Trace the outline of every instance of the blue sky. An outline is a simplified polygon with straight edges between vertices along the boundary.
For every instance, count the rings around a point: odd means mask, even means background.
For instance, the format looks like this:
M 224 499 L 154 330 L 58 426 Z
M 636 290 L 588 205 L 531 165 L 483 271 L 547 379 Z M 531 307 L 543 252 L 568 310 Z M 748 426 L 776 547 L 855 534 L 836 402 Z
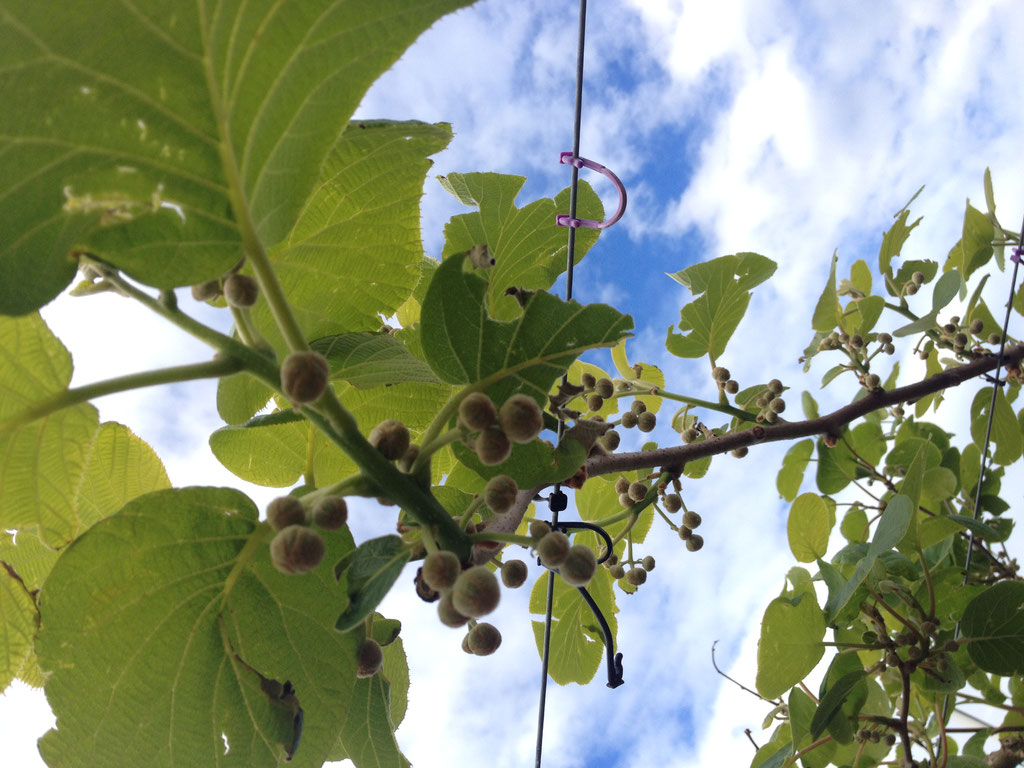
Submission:
M 578 268 L 575 295 L 581 302 L 608 300 L 635 316 L 638 329 L 630 357 L 662 365 L 675 390 L 706 396 L 712 391 L 705 361 L 672 360 L 663 349 L 664 336 L 689 294 L 663 275 L 702 259 L 750 249 L 779 262 L 777 277 L 759 289 L 723 361 L 741 383 L 778 376 L 787 384 L 814 390 L 824 404 L 837 402 L 829 392 L 817 394 L 816 371 L 802 380 L 795 361 L 810 337 L 810 314 L 836 249 L 845 268 L 856 258 L 875 259 L 880 235 L 921 184 L 928 185 L 912 210 L 926 217 L 905 250 L 908 257 L 942 259 L 957 239 L 965 198 L 982 201 L 982 171 L 991 166 L 1003 224 L 1015 227 L 1024 206 L 1020 72 L 1024 72 L 1024 17 L 1014 0 L 830 3 L 775 0 L 632 0 L 589 3 L 582 154 L 615 170 L 630 191 L 630 208 Z M 653 531 L 649 550 L 659 565 L 638 595 L 619 598 L 619 642 L 625 657 L 625 686 L 611 691 L 601 683 L 550 689 L 545 766 L 640 766 L 748 765 L 753 751 L 742 731 L 751 727 L 759 744 L 768 738 L 759 728 L 768 708 L 713 673 L 710 646 L 718 639 L 718 665 L 746 684 L 753 680 L 759 616 L 793 562 L 785 541 L 785 512 L 773 485 L 784 447 L 767 446 L 743 462 L 717 459 L 705 480 L 683 488 L 688 505 L 704 514 L 705 550 L 692 556 L 668 530 Z M 571 148 L 577 3 L 485 1 L 440 21 L 368 95 L 359 116 L 451 121 L 456 137 L 431 171 L 500 171 L 529 177 L 519 204 L 559 191 L 570 177 L 557 155 Z M 498 655 L 471 659 L 459 649 L 461 635 L 438 626 L 431 609 L 403 592 L 388 598 L 387 610 L 403 619 L 413 679 L 409 714 L 399 732 L 400 742 L 416 766 L 487 765 L 500 768 L 532 764 L 539 668 L 526 607 L 527 591 L 506 592 L 495 620 L 505 638 Z M 166 418 L 167 394 L 144 392 L 99 401 L 102 418 L 126 422 L 158 449 L 175 483 L 239 484 L 216 466 L 205 437 L 218 424 L 210 386 L 175 389 L 174 400 L 194 412 L 193 424 L 172 430 Z M 102 296 L 88 299 L 95 325 L 87 327 L 59 301 L 44 314 L 75 355 L 77 384 L 116 374 L 120 349 L 169 349 L 183 361 L 194 360 L 201 349 Z M 48 725 L 41 695 L 18 689 L 0 698 L 0 736 L 9 747 L 4 764 L 40 766 L 33 743 Z M 430 177 L 425 187 L 423 229 L 428 253 L 439 253 L 444 220 L 465 210 Z M 357 537 L 375 532 L 364 517 L 353 523 Z M 611 185 L 598 184 L 607 208 L 615 205 Z M 255 498 L 267 500 L 273 492 L 249 488 Z M 105 350 L 90 342 L 99 335 L 109 340 Z M 673 435 L 659 428 L 656 437 L 667 444 Z

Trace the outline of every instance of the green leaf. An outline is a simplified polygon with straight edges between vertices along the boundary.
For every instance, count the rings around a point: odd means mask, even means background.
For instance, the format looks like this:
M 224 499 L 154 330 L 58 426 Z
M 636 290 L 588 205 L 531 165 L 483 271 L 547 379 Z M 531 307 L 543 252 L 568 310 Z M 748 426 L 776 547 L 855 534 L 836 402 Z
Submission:
M 892 332 L 893 336 L 902 337 L 927 331 L 937 326 L 938 320 L 938 314 L 956 295 L 963 283 L 961 273 L 954 269 L 944 273 L 935 285 L 933 291 L 931 311 L 917 320 L 897 329 Z
M 1024 446 L 1024 440 L 1015 414 L 1002 389 L 996 389 L 992 419 L 991 441 L 997 445 L 991 457 L 995 463 L 1005 465 L 1011 464 L 1021 457 Z M 972 405 L 971 435 L 976 446 L 983 448 L 992 400 L 991 391 L 987 388 L 978 392 Z
M 34 598 L 15 570 L 5 561 L 0 564 L 0 634 L 4 639 L 0 652 L 0 691 L 5 690 L 15 677 L 30 676 L 36 665 L 33 647 L 36 632 L 40 619 Z M 4 534 L 4 538 L 9 538 L 9 534 Z
M 769 700 L 780 696 L 799 682 L 814 668 L 824 653 L 824 647 L 821 642 L 825 633 L 825 619 L 813 596 L 805 593 L 800 595 L 793 601 L 783 597 L 777 598 L 768 605 L 763 618 L 758 646 L 758 666 L 756 680 L 756 687 L 759 694 Z
M 970 601 L 964 612 L 961 627 L 965 639 L 969 640 L 967 648 L 970 659 L 986 672 L 1002 675 L 1019 675 L 1024 673 L 1024 582 L 1004 581 L 990 587 Z
M 679 357 L 694 358 L 709 354 L 713 362 L 722 355 L 730 338 L 744 315 L 750 299 L 750 290 L 771 277 L 777 267 L 774 261 L 754 253 L 741 253 L 720 257 L 694 265 L 669 276 L 679 283 L 689 288 L 696 299 L 682 309 L 678 335 L 669 328 L 666 343 L 668 350 Z
M 839 257 L 834 253 L 831 262 L 829 277 L 816 305 L 812 319 L 812 330 L 828 333 L 839 325 L 842 312 L 836 289 L 836 267 Z
M 857 259 L 851 266 L 851 281 L 855 288 L 866 296 L 870 296 L 872 291 L 872 286 L 873 280 L 871 270 L 863 259 Z
M 892 282 L 891 260 L 899 255 L 903 245 L 909 237 L 910 233 L 920 222 L 921 218 L 916 219 L 909 227 L 906 223 L 910 214 L 909 210 L 906 206 L 897 216 L 896 223 L 884 234 L 879 254 L 879 270 L 882 275 L 887 278 L 886 285 L 888 292 L 893 296 L 898 295 L 898 285 L 895 291 Z
M 781 497 L 792 502 L 796 497 L 803 480 L 804 473 L 814 449 L 814 440 L 807 439 L 794 444 L 789 448 L 783 460 L 782 467 L 778 474 L 776 484 Z
M 520 306 L 514 297 L 506 294 L 506 289 L 548 290 L 566 268 L 567 254 L 566 229 L 555 224 L 556 215 L 569 211 L 569 190 L 565 189 L 553 199 L 545 198 L 531 202 L 522 208 L 516 207 L 515 200 L 526 181 L 525 177 L 490 173 L 451 174 L 439 178 L 443 186 L 465 205 L 479 207 L 478 212 L 454 216 L 444 227 L 445 243 L 442 256 L 445 260 L 478 244 L 487 244 L 496 263 L 490 271 L 486 297 L 491 317 L 507 322 L 520 315 Z M 604 210 L 600 200 L 589 184 L 584 181 L 579 184 L 577 203 L 579 218 L 604 219 Z M 597 240 L 600 230 L 582 228 L 576 230 L 574 263 L 578 263 Z
M 963 224 L 961 242 L 961 256 L 958 265 L 963 275 L 965 281 L 969 279 L 972 273 L 986 264 L 993 254 L 992 243 L 996 236 L 993 224 L 986 215 L 967 202 Z
M 344 571 L 336 571 L 335 575 L 341 580 L 343 573 L 350 604 L 337 619 L 335 627 L 340 632 L 346 632 L 361 624 L 375 609 L 397 579 L 410 556 L 410 551 L 404 544 L 399 536 L 390 535 L 368 540 L 360 544 L 356 550 L 343 561 Z
M 424 362 L 413 355 L 402 341 L 387 333 L 347 333 L 315 340 L 310 345 L 312 349 L 324 355 L 330 364 L 331 378 L 344 380 L 358 388 L 368 388 L 391 385 L 403 382 L 416 382 L 441 383 Z
M 500 322 L 489 318 L 484 298 L 488 282 L 475 273 L 463 271 L 464 256 L 448 258 L 438 269 L 427 291 L 421 314 L 422 338 L 427 361 L 441 379 L 452 384 L 488 383 L 486 390 L 496 403 L 502 403 L 512 392 L 523 391 L 545 406 L 551 383 L 563 373 L 580 353 L 591 348 L 612 346 L 632 329 L 632 319 L 605 305 L 597 304 L 583 306 L 574 301 L 564 302 L 544 292 L 539 292 L 531 298 L 518 318 L 511 322 Z
M 245 372 L 223 377 L 218 381 L 217 392 L 217 410 L 222 419 L 229 425 L 242 425 L 268 404 L 274 393 L 264 382 Z
M 822 439 L 817 439 L 817 446 L 818 464 L 816 472 L 816 480 L 819 491 L 825 495 L 831 495 L 837 493 L 847 486 L 856 476 L 857 463 L 855 458 L 843 438 L 849 436 L 849 431 L 845 431 L 835 446 L 828 448 Z
M 853 325 L 854 332 L 858 333 L 863 337 L 873 330 L 884 308 L 884 299 L 880 296 L 869 296 L 850 303 L 856 311 L 851 318 Z
M 819 417 L 819 411 L 817 403 L 809 392 L 803 391 L 801 398 L 802 406 L 806 419 L 814 419 Z
M 129 12 L 116 0 L 89 2 L 56 26 L 50 9 L 25 0 L 6 3 L 0 34 L 5 41 L 5 66 L 0 87 L 11 103 L 28 104 L 49 119 L 25 120 L 25 110 L 5 110 L 0 119 L 0 196 L 6 236 L 0 253 L 0 312 L 21 314 L 43 305 L 74 277 L 73 248 L 94 253 L 147 284 L 167 288 L 219 277 L 237 262 L 243 249 L 237 214 L 252 222 L 256 235 L 268 247 L 283 241 L 330 164 L 324 162 L 368 87 L 441 15 L 468 3 L 463 0 L 435 0 L 396 8 L 319 0 L 300 9 L 196 6 L 176 10 L 149 8 Z
M 549 674 L 560 686 L 572 682 L 583 685 L 590 682 L 603 662 L 605 651 L 602 634 L 593 613 L 576 588 L 570 587 L 560 578 L 555 578 L 549 662 Z M 611 589 L 612 579 L 606 568 L 599 568 L 587 589 L 601 610 L 614 636 L 618 629 L 615 615 L 618 611 Z M 548 572 L 535 581 L 530 598 L 530 612 L 536 614 L 545 613 L 547 580 L 554 575 Z M 544 622 L 532 621 L 538 652 L 542 650 Z
M 797 561 L 806 563 L 813 562 L 824 555 L 827 549 L 830 532 L 834 521 L 823 499 L 816 493 L 806 493 L 797 497 L 790 509 L 787 526 L 789 545 Z
M 841 532 L 846 539 L 851 543 L 860 543 L 866 541 L 869 530 L 867 514 L 863 508 L 859 506 L 852 506 L 844 516 L 841 525 Z
M 846 673 L 831 685 L 819 701 L 818 707 L 810 725 L 811 738 L 815 739 L 822 734 L 833 718 L 842 713 L 842 706 L 866 676 L 865 670 L 861 669 Z
M 520 488 L 530 488 L 538 485 L 564 481 L 571 477 L 585 462 L 587 453 L 578 441 L 566 438 L 555 448 L 540 439 L 524 444 L 513 444 L 510 457 L 499 465 L 489 466 L 482 463 L 474 451 L 461 443 L 453 444 L 453 452 L 460 462 L 484 479 L 503 474 L 512 477 Z
M 400 766 L 402 759 L 393 738 L 379 679 L 355 680 L 357 636 L 334 631 L 338 600 L 345 598 L 328 565 L 353 548 L 347 530 L 324 534 L 328 552 L 325 564 L 302 576 L 280 574 L 271 564 L 267 544 L 270 529 L 257 521 L 257 510 L 246 497 L 229 489 L 188 489 L 160 491 L 135 500 L 88 531 L 59 560 L 41 592 L 41 609 L 46 618 L 36 646 L 41 663 L 52 672 L 46 692 L 58 723 L 39 743 L 47 764 L 73 766 L 142 764 L 160 767 L 184 764 L 278 766 L 294 738 L 296 706 L 304 712 L 304 725 L 293 764 L 318 767 L 340 737 L 358 766 Z M 263 690 L 264 680 L 291 681 L 295 700 L 274 699 Z

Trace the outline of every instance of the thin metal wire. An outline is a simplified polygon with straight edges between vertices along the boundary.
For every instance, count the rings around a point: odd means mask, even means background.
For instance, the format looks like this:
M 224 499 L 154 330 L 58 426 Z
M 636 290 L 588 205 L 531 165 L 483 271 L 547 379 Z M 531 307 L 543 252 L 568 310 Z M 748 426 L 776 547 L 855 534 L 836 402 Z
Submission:
M 1002 366 L 1009 324 L 1020 263 L 1019 255 L 1024 247 L 1024 221 L 1022 221 L 1018 246 L 1013 252 L 1014 256 L 1012 260 L 1014 265 L 1010 285 L 1009 298 L 1007 302 L 997 359 L 984 441 L 981 453 L 981 461 L 973 507 L 973 517 L 976 521 L 980 514 L 982 487 L 987 467 L 987 460 L 998 390 L 1004 382 L 998 378 Z M 976 532 L 971 529 L 969 533 L 962 586 L 967 586 Z M 946 695 L 944 699 L 942 716 L 944 722 L 948 715 L 950 696 Z M 959 640 L 961 632 L 961 621 L 955 624 L 953 640 Z
M 546 608 L 542 652 L 541 679 L 536 746 L 535 768 L 541 768 L 546 700 L 553 602 L 554 576 L 549 572 L 546 595 Z M 585 40 L 586 28 L 586 0 L 580 0 L 573 135 L 573 157 L 580 157 L 580 143 Z M 568 229 L 566 299 L 571 300 L 573 289 L 573 276 L 576 228 L 570 226 Z M 579 169 L 573 164 L 571 170 L 569 213 L 571 218 L 577 218 L 577 193 Z M 558 523 L 558 511 L 552 508 L 552 523 Z M 557 433 L 560 441 L 563 429 L 563 422 L 559 420 Z M 560 487 L 557 483 L 554 488 L 554 493 L 558 493 Z M 567 379 L 563 375 L 563 383 Z

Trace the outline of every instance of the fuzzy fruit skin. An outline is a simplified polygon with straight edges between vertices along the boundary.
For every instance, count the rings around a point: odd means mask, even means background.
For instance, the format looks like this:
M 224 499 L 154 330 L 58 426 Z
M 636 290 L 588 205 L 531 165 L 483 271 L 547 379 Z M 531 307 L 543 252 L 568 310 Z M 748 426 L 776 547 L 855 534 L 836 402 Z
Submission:
M 481 430 L 491 426 L 497 421 L 497 410 L 489 396 L 481 392 L 473 392 L 466 396 L 459 405 L 459 421 L 471 430 Z
M 477 624 L 470 631 L 467 636 L 467 644 L 473 654 L 480 656 L 485 656 L 493 654 L 500 646 L 502 638 L 499 630 L 490 623 L 483 622 Z
M 648 491 L 648 488 L 646 484 L 636 480 L 635 482 L 631 483 L 628 489 L 627 493 L 631 500 L 639 502 L 644 499 Z
M 276 568 L 285 574 L 300 574 L 313 570 L 323 559 L 325 552 L 325 543 L 318 533 L 303 525 L 290 525 L 278 532 L 270 544 L 271 560 Z
M 670 493 L 665 495 L 664 500 L 664 507 L 667 512 L 672 513 L 677 512 L 682 506 L 682 501 L 680 495 L 676 493 Z
M 329 376 L 328 360 L 318 353 L 309 351 L 307 352 L 292 352 L 286 357 L 281 366 L 281 383 L 283 392 L 293 403 L 300 404 L 309 403 L 318 399 L 326 389 Z
M 699 551 L 703 546 L 704 541 L 701 535 L 693 534 L 686 541 L 686 546 L 689 551 L 694 552 Z
M 452 597 L 451 591 L 443 593 L 438 603 L 438 613 L 440 621 L 446 626 L 453 628 L 464 626 L 470 618 L 461 613 L 454 607 Z
M 559 567 L 559 572 L 564 581 L 571 586 L 576 587 L 587 586 L 596 572 L 597 560 L 594 551 L 585 545 L 575 545 L 570 548 L 564 561 Z
M 641 568 L 635 568 L 635 567 L 626 572 L 625 577 L 628 583 L 634 586 L 639 586 L 646 582 L 647 576 L 647 572 Z
M 581 377 L 581 385 L 586 389 L 593 389 L 596 383 L 596 379 L 592 374 L 588 372 L 584 372 Z
M 637 427 L 640 431 L 645 433 L 653 431 L 656 425 L 656 415 L 650 411 L 646 411 L 638 415 L 637 420 Z
M 458 557 L 451 551 L 436 551 L 428 554 L 424 560 L 422 568 L 423 579 L 428 586 L 437 591 L 441 591 L 451 588 L 455 583 L 462 569 Z
M 604 448 L 608 451 L 614 451 L 619 447 L 621 440 L 621 436 L 616 430 L 612 429 L 605 433 L 605 435 L 601 438 L 601 442 Z
M 388 461 L 395 461 L 403 457 L 410 445 L 410 435 L 408 430 L 402 422 L 394 419 L 386 419 L 373 428 L 369 435 L 368 440 Z
M 331 495 L 317 501 L 312 510 L 312 523 L 323 530 L 338 530 L 346 524 L 348 515 L 347 502 L 341 497 Z
M 630 481 L 627 478 L 620 476 L 617 480 L 615 484 L 615 490 L 618 494 L 622 494 L 627 493 L 630 485 Z
M 532 539 L 538 541 L 544 538 L 547 534 L 551 532 L 550 524 L 540 520 L 535 520 L 530 523 L 529 532 Z
M 638 416 L 631 411 L 627 411 L 622 414 L 620 423 L 623 428 L 630 429 L 638 425 Z
M 688 511 L 683 515 L 682 522 L 683 520 L 683 525 L 691 529 L 696 529 L 701 524 L 702 520 L 701 516 L 697 513 L 692 511 Z
M 655 559 L 652 555 L 648 555 L 643 558 L 641 565 L 644 570 L 650 572 L 655 568 Z
M 501 430 L 493 427 L 482 430 L 476 440 L 476 453 L 482 464 L 489 466 L 494 466 L 503 462 L 508 458 L 511 452 L 511 443 L 509 437 Z
M 610 570 L 611 576 L 616 580 L 624 578 L 626 573 L 624 568 L 621 564 L 613 566 Z
M 255 279 L 247 275 L 234 273 L 224 280 L 223 292 L 226 302 L 231 306 L 238 308 L 252 307 L 256 303 L 259 293 L 258 285 Z
M 505 587 L 512 588 L 518 588 L 524 584 L 528 575 L 528 570 L 525 562 L 521 560 L 516 559 L 507 561 L 502 565 L 501 572 L 501 580 Z
M 505 475 L 497 475 L 488 481 L 484 490 L 484 501 L 491 510 L 497 514 L 501 514 L 509 510 L 514 504 L 518 490 L 518 486 L 512 478 Z
M 603 377 L 596 380 L 594 387 L 594 392 L 598 395 L 605 399 L 611 398 L 614 393 L 614 384 L 608 379 Z
M 568 537 L 560 531 L 552 531 L 539 541 L 536 548 L 537 553 L 544 565 L 551 568 L 560 566 L 569 554 L 570 548 Z
M 273 499 L 267 506 L 267 521 L 275 531 L 280 531 L 289 526 L 294 525 L 304 526 L 308 524 L 308 517 L 304 507 L 297 497 L 290 496 L 284 496 Z
M 357 651 L 357 665 L 356 678 L 368 678 L 373 676 L 380 669 L 383 659 L 383 653 L 380 644 L 372 638 L 368 638 L 362 643 Z
M 500 588 L 497 579 L 492 572 L 484 566 L 474 566 L 460 574 L 451 592 L 453 606 L 458 613 L 471 618 L 478 618 L 492 612 L 498 605 L 500 598 Z
M 220 294 L 221 290 L 220 281 L 217 279 L 191 286 L 191 293 L 194 300 L 206 302 L 217 298 Z
M 501 407 L 498 418 L 502 429 L 510 441 L 518 443 L 528 443 L 538 436 L 543 427 L 543 417 L 540 407 L 534 399 L 524 394 L 520 393 L 510 396 Z

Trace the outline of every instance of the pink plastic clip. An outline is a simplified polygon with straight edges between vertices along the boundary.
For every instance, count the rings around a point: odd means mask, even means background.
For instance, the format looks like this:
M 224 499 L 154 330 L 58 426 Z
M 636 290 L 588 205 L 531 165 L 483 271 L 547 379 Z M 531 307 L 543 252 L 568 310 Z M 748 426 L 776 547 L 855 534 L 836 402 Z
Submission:
M 571 218 L 568 214 L 560 214 L 556 216 L 556 226 L 578 227 L 601 229 L 606 228 L 616 223 L 622 216 L 625 210 L 627 202 L 627 194 L 623 185 L 616 175 L 604 166 L 590 160 L 575 156 L 570 152 L 561 152 L 560 157 L 560 163 L 572 165 L 577 168 L 587 168 L 598 172 L 609 178 L 615 186 L 619 195 L 619 203 L 618 208 L 612 217 L 604 221 Z

